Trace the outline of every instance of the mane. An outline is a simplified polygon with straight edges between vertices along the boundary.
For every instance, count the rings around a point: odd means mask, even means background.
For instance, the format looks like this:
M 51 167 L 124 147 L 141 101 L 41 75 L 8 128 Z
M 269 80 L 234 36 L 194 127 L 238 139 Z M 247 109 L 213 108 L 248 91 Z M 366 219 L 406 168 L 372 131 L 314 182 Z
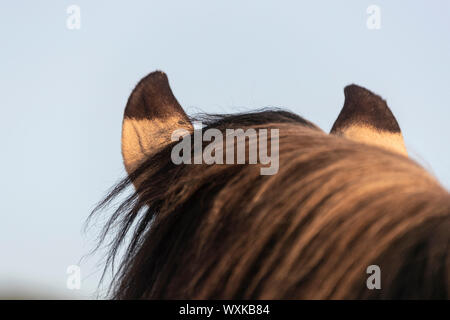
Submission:
M 229 115 L 207 115 L 200 117 L 205 126 L 201 129 L 256 128 L 279 129 L 279 172 L 270 176 L 259 175 L 262 164 L 206 165 L 173 164 L 170 158 L 173 142 L 154 153 L 131 174 L 121 181 L 96 208 L 91 216 L 105 207 L 135 181 L 140 180 L 139 186 L 113 213 L 102 231 L 100 243 L 113 233 L 105 270 L 113 264 L 121 247 L 126 246 L 126 250 L 112 281 L 109 294 L 116 299 L 303 299 L 417 298 L 448 298 L 450 287 L 449 233 L 450 227 L 450 195 L 420 165 L 405 157 L 377 147 L 326 134 L 310 122 L 294 114 L 280 110 L 263 110 L 258 112 Z M 368 290 L 366 286 L 366 267 L 376 264 L 382 271 L 382 290 Z

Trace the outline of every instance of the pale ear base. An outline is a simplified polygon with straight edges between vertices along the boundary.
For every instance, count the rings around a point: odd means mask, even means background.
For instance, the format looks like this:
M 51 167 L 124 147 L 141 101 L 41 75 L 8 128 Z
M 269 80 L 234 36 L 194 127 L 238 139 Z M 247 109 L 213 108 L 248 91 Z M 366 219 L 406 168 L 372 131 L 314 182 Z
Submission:
M 122 127 L 122 153 L 126 170 L 130 174 L 147 158 L 171 142 L 171 135 L 174 130 L 181 128 L 191 131 L 193 130 L 192 125 L 188 117 L 174 96 L 170 88 L 167 77 L 163 72 L 157 71 L 151 73 L 142 79 L 137 85 L 131 94 L 126 105 Z
M 342 136 L 355 141 L 378 146 L 407 156 L 407 153 L 402 134 L 397 121 L 386 103 L 381 97 L 362 87 L 353 84 L 344 88 L 345 101 L 342 109 L 330 132 L 332 134 Z

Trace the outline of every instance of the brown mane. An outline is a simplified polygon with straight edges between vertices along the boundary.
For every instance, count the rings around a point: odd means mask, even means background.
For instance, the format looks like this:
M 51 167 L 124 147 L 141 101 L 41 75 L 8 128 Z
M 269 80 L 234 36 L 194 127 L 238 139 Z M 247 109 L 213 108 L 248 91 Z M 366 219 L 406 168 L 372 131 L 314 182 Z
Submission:
M 331 299 L 377 298 L 435 298 L 448 299 L 450 288 L 450 194 L 419 165 L 406 157 L 383 149 L 325 133 L 304 119 L 284 111 L 263 111 L 254 113 L 212 117 L 203 130 L 213 127 L 223 131 L 227 128 L 276 128 L 280 130 L 279 146 L 280 164 L 278 173 L 271 176 L 259 175 L 261 164 L 227 165 L 174 165 L 170 160 L 171 143 L 149 157 L 128 177 L 121 182 L 97 209 L 104 206 L 138 178 L 142 179 L 137 190 L 118 208 L 105 227 L 103 237 L 116 231 L 116 237 L 110 248 L 110 263 L 129 233 L 131 239 L 111 287 L 113 297 L 119 299 L 171 298 L 200 299 Z M 382 274 L 382 290 L 369 290 L 366 286 L 366 267 L 374 264 L 380 266 Z

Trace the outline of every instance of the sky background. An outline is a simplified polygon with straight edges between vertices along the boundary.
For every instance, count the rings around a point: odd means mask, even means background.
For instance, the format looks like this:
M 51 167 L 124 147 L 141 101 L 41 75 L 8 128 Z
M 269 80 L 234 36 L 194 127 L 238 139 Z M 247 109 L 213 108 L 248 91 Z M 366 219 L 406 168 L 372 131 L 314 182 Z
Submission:
M 329 131 L 343 104 L 343 87 L 351 83 L 362 85 L 385 98 L 401 126 L 410 155 L 438 177 L 444 186 L 450 188 L 450 129 L 450 1 L 229 1 L 55 1 L 16 1 L 0 2 L 0 100 L 1 112 L 0 140 L 1 146 L 0 215 L 0 296 L 18 291 L 74 298 L 93 298 L 103 293 L 96 290 L 102 267 L 102 252 L 83 258 L 94 246 L 99 224 L 83 233 L 83 225 L 89 213 L 110 187 L 125 175 L 120 152 L 121 124 L 124 106 L 131 91 L 140 78 L 157 69 L 166 71 L 175 95 L 188 113 L 204 112 L 229 113 L 270 106 L 282 107 L 295 112 Z M 68 265 L 80 265 L 82 281 L 80 290 L 69 290 L 66 286 Z M 66 27 L 67 9 L 72 4 L 81 8 L 81 30 L 70 30 Z M 381 10 L 381 30 L 367 29 L 367 6 L 377 4 Z

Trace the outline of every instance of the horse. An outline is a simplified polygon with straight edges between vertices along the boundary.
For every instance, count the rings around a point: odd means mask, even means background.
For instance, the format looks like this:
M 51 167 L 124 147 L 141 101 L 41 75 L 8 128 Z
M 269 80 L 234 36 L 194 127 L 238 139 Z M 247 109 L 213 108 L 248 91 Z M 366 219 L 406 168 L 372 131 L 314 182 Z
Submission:
M 214 114 L 201 116 L 201 128 L 193 126 L 194 118 L 187 115 L 174 96 L 167 77 L 162 71 L 155 71 L 143 78 L 132 91 L 125 108 L 122 129 L 122 155 L 127 175 L 99 204 L 92 214 L 103 208 L 131 185 L 133 190 L 104 225 L 101 240 L 113 235 L 106 266 L 113 264 L 121 247 L 126 249 L 111 283 L 110 294 L 115 299 L 448 299 L 450 290 L 450 194 L 434 177 L 408 156 L 399 124 L 384 99 L 365 88 L 352 84 L 344 88 L 345 103 L 330 132 L 326 133 L 315 124 L 293 113 L 279 109 L 264 109 L 251 112 L 224 115 Z M 262 175 L 263 162 L 205 163 L 173 163 L 173 151 L 180 139 L 193 137 L 212 129 L 224 134 L 215 145 L 214 154 L 224 156 L 238 148 L 222 143 L 228 129 L 240 129 L 247 156 L 262 138 L 261 129 L 279 132 L 277 139 L 268 141 L 279 155 L 277 173 Z M 379 271 L 378 285 L 370 286 L 369 273 L 374 268 Z M 255 130 L 257 139 L 242 136 L 243 130 Z M 192 145 L 181 152 L 196 154 L 198 147 Z M 200 148 L 207 148 L 207 141 L 200 141 Z M 175 140 L 173 133 L 178 130 L 182 132 Z

